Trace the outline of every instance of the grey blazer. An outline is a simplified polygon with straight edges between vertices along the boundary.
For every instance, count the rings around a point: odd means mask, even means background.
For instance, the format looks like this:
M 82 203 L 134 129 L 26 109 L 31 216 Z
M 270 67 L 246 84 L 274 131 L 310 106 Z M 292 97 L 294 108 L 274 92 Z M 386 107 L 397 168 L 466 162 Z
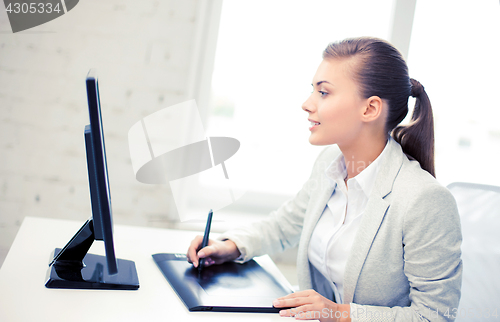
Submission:
M 460 221 L 455 201 L 450 192 L 440 184 L 415 161 L 410 161 L 403 152 L 400 145 L 391 138 L 366 207 L 345 268 L 344 285 L 344 303 L 351 303 L 351 320 L 359 321 L 450 321 L 459 303 L 462 274 Z M 308 261 L 308 251 L 311 235 L 334 189 L 323 172 L 338 154 L 338 149 L 327 147 L 317 158 L 310 178 L 294 198 L 286 202 L 264 221 L 229 231 L 218 237 L 232 239 L 243 254 L 242 262 L 263 254 L 282 251 L 298 244 L 297 268 L 300 289 L 314 289 L 327 298 L 334 300 L 333 292 L 323 276 Z

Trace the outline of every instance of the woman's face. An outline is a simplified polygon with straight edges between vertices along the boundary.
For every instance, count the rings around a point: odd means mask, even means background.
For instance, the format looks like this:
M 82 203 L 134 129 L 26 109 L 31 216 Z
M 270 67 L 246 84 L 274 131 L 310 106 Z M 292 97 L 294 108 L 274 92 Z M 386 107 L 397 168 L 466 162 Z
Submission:
M 363 124 L 361 118 L 365 109 L 366 100 L 359 95 L 358 86 L 350 76 L 348 71 L 349 61 L 344 59 L 324 59 L 318 68 L 313 80 L 313 91 L 309 98 L 303 103 L 302 109 L 309 113 L 308 120 L 311 122 L 310 129 L 311 134 L 309 140 L 312 145 L 323 145 L 338 144 L 340 147 L 351 144 L 356 138 Z

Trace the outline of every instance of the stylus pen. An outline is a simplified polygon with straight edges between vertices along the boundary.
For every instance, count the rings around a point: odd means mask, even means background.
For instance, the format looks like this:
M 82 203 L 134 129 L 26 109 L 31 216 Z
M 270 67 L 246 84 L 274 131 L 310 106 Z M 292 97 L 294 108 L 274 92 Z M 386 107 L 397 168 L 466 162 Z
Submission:
M 201 248 L 208 246 L 210 229 L 211 229 L 211 225 L 213 213 L 212 208 L 209 212 L 207 222 L 205 229 L 204 235 L 202 243 Z M 198 271 L 201 272 L 204 262 L 204 260 L 206 259 L 202 258 L 199 260 Z

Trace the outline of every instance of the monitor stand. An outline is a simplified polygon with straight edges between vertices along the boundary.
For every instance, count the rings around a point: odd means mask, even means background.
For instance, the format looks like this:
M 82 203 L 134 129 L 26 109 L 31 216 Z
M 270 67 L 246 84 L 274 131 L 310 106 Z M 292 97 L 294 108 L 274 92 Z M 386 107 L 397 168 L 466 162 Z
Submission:
M 87 253 L 94 240 L 93 220 L 89 219 L 85 223 L 62 250 L 59 248 L 55 248 L 47 275 L 46 287 L 51 288 L 88 289 L 105 289 L 128 290 L 135 290 L 139 288 L 139 283 L 135 263 L 129 260 L 117 259 L 118 273 L 111 275 L 108 272 L 106 257 Z

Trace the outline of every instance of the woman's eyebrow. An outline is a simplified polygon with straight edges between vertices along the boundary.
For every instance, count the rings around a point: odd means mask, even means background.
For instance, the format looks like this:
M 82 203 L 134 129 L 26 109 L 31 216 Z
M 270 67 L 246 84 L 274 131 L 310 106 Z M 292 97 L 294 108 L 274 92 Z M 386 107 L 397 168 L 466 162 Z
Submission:
M 316 86 L 318 86 L 323 83 L 327 83 L 331 85 L 333 85 L 331 83 L 325 80 L 321 80 L 323 81 L 318 81 L 316 84 Z M 310 85 L 315 86 L 313 84 Z

